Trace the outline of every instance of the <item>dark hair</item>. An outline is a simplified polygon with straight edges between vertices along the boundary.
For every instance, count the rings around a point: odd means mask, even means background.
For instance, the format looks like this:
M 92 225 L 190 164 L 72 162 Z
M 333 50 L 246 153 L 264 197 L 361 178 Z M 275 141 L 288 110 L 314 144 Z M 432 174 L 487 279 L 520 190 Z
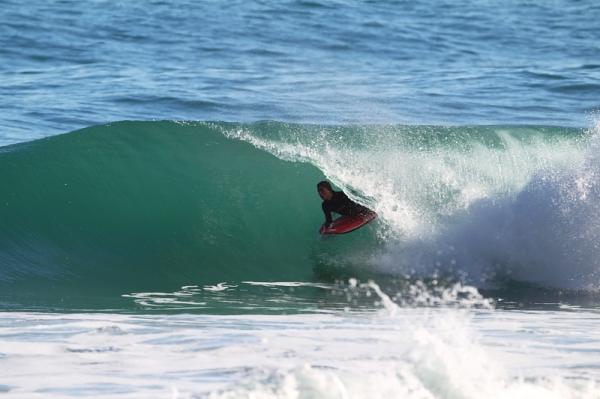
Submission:
M 317 189 L 324 187 L 328 189 L 328 190 L 333 192 L 333 190 L 330 182 L 326 181 L 320 181 L 317 185 Z

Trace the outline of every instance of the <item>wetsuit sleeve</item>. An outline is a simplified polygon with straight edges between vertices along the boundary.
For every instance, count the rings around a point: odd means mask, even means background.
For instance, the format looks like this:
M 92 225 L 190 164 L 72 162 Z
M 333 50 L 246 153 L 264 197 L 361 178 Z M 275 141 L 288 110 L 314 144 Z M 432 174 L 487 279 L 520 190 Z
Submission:
M 325 202 L 323 202 L 322 207 L 322 209 L 325 215 L 325 224 L 328 225 L 332 223 L 332 219 L 331 212 L 328 208 Z
M 344 206 L 345 211 L 346 210 L 347 214 L 352 216 L 361 214 L 365 214 L 372 211 L 367 208 L 355 202 L 349 198 L 346 194 L 342 192 L 342 199 Z

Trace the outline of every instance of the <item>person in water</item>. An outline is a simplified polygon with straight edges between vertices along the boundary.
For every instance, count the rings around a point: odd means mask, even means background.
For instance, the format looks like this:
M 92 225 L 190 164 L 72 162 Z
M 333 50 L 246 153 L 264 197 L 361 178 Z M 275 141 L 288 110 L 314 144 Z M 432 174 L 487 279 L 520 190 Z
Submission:
M 334 212 L 343 216 L 348 216 L 365 215 L 373 211 L 350 200 L 345 193 L 341 191 L 333 191 L 331 184 L 327 181 L 322 181 L 317 184 L 317 189 L 319 196 L 323 199 L 322 208 L 325 215 L 325 222 L 322 227 L 328 228 L 333 221 L 331 213 Z

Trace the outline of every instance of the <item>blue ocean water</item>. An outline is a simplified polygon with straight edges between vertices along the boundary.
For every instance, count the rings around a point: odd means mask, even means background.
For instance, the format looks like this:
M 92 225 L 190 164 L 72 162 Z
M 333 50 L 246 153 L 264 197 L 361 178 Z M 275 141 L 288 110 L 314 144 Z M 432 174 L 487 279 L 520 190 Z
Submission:
M 0 397 L 341 398 L 600 398 L 600 299 L 600 122 L 600 4 L 593 0 L 285 1 L 29 1 L 0 1 Z M 313 184 L 325 178 L 379 214 L 378 220 L 347 236 L 324 238 L 316 234 L 323 217 Z
M 165 119 L 247 121 L 270 120 L 316 123 L 381 122 L 416 124 L 533 124 L 587 127 L 590 114 L 599 107 L 600 90 L 599 31 L 600 5 L 593 1 L 477 1 L 473 0 L 362 2 L 330 1 L 214 1 L 204 2 L 126 1 L 34 1 L 25 3 L 10 0 L 3 2 L 0 18 L 0 72 L 2 79 L 0 98 L 0 138 L 5 144 L 117 120 L 142 120 Z

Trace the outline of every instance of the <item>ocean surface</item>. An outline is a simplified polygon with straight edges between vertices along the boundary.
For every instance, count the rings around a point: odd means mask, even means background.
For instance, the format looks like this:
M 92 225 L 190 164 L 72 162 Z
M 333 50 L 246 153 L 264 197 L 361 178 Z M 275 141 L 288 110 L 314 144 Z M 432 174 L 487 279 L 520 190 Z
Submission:
M 600 398 L 600 3 L 591 0 L 321 1 L 15 1 L 0 1 L 0 398 L 549 398 Z M 322 237 L 317 232 L 323 218 L 315 184 L 324 178 L 379 215 L 374 222 L 346 236 Z

